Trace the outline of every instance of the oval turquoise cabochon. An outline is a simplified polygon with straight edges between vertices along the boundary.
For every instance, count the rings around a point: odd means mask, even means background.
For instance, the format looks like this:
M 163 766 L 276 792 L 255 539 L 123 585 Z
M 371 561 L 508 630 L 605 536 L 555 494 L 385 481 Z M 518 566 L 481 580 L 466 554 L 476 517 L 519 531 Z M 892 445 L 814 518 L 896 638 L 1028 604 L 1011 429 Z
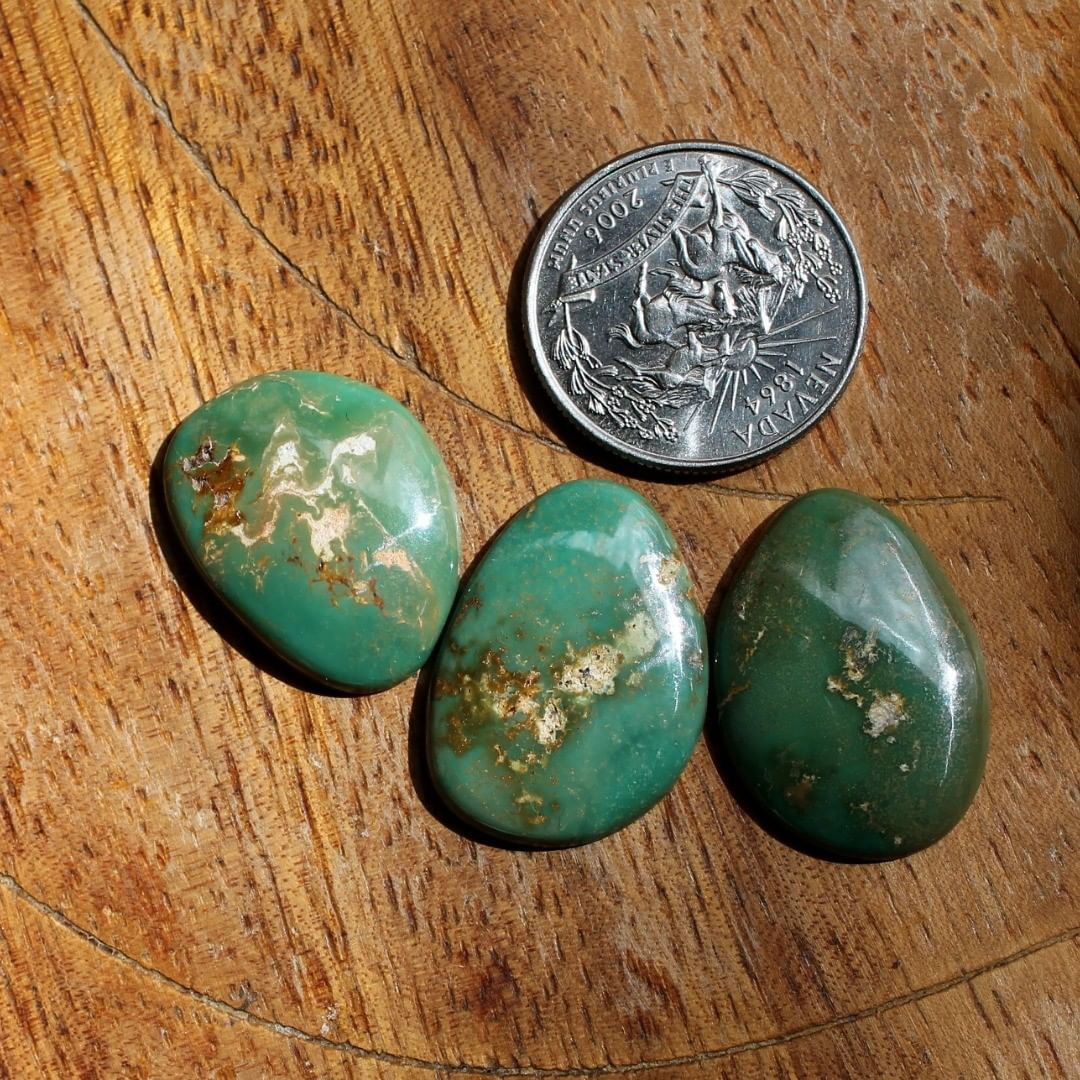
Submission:
M 226 391 L 194 411 L 176 430 L 166 450 L 162 476 L 170 516 L 188 553 L 214 589 L 259 638 L 291 664 L 320 681 L 352 691 L 373 691 L 391 686 L 417 670 L 431 654 L 454 600 L 460 557 L 459 526 L 452 483 L 436 446 L 412 414 L 388 395 L 356 380 L 314 371 L 284 371 L 257 376 Z
M 458 815 L 486 831 L 522 844 L 557 846 L 585 843 L 617 830 L 648 810 L 672 787 L 690 757 L 703 726 L 707 687 L 704 623 L 674 539 L 651 505 L 628 487 L 610 482 L 584 480 L 564 484 L 542 495 L 512 519 L 492 543 L 465 585 L 438 654 L 431 689 L 428 735 L 429 764 L 437 788 Z
M 821 853 L 857 860 L 878 860 L 909 854 L 938 840 L 960 820 L 979 787 L 988 750 L 989 697 L 979 642 L 961 603 L 932 555 L 907 526 L 877 502 L 848 491 L 827 488 L 796 499 L 774 518 L 731 583 L 719 610 L 713 644 L 720 751 L 754 803 L 796 840 Z

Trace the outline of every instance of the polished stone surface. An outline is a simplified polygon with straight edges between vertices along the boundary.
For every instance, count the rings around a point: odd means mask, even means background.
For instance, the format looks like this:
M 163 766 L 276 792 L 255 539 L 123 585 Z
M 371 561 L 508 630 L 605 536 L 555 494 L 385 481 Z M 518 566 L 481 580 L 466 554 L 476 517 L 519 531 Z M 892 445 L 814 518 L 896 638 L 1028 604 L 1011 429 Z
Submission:
M 177 428 L 164 457 L 164 487 L 171 518 L 189 555 L 216 591 L 261 640 L 295 667 L 331 686 L 361 692 L 385 688 L 416 672 L 432 651 L 454 600 L 460 556 L 454 490 L 439 452 L 423 428 L 403 406 L 377 389 L 344 377 L 310 371 L 287 371 L 258 376 L 225 392 L 196 410 Z
M 600 481 L 575 481 L 550 490 L 518 514 L 495 539 L 463 590 L 437 658 L 431 694 L 428 739 L 429 763 L 437 788 L 457 814 L 484 830 L 519 843 L 552 846 L 586 843 L 620 828 L 650 809 L 673 786 L 694 748 L 703 726 L 707 686 L 704 625 L 686 568 L 666 526 L 647 501 L 624 485 Z
M 813 492 L 791 503 L 773 520 L 724 596 L 713 641 L 720 750 L 755 805 L 797 841 L 823 853 L 856 860 L 885 859 L 912 853 L 938 840 L 958 822 L 973 799 L 983 773 L 989 737 L 989 697 L 980 649 L 970 621 L 935 559 L 909 528 L 878 503 L 852 492 L 832 489 Z

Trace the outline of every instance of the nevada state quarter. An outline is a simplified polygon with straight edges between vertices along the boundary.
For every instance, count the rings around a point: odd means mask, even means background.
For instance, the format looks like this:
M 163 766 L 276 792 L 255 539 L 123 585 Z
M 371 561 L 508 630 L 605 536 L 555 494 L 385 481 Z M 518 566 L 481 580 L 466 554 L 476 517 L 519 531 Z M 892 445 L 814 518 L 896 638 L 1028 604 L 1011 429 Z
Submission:
M 657 468 L 716 473 L 748 466 L 785 446 L 809 429 L 837 399 L 853 371 L 863 339 L 866 316 L 866 288 L 853 241 L 832 206 L 803 177 L 761 153 L 726 144 L 679 142 L 643 149 L 617 159 L 595 172 L 566 197 L 543 229 L 532 254 L 525 281 L 523 307 L 527 343 L 540 377 L 564 413 L 591 437 L 622 456 Z

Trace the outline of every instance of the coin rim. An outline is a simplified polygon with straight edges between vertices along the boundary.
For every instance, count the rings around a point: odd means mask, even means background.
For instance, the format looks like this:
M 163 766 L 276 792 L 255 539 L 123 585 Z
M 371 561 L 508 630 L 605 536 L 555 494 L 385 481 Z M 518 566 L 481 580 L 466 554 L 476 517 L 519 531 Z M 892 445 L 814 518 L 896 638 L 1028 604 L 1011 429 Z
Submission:
M 692 473 L 713 473 L 734 471 L 757 463 L 784 449 L 809 431 L 834 407 L 846 388 L 860 357 L 865 338 L 868 309 L 867 289 L 860 259 L 850 232 L 831 203 L 813 184 L 792 168 L 761 152 L 737 144 L 690 140 L 654 144 L 617 157 L 591 172 L 554 206 L 531 251 L 522 288 L 522 306 L 526 345 L 535 371 L 561 412 L 579 431 L 625 460 L 665 471 Z M 775 170 L 811 195 L 835 226 L 850 255 L 858 294 L 856 333 L 849 359 L 829 401 L 823 409 L 765 448 L 730 456 L 689 462 L 627 445 L 586 418 L 550 369 L 550 362 L 544 352 L 537 320 L 538 282 L 542 265 L 541 253 L 546 250 L 567 212 L 587 190 L 611 174 L 641 159 L 668 153 L 683 153 L 697 151 L 723 153 L 744 157 Z

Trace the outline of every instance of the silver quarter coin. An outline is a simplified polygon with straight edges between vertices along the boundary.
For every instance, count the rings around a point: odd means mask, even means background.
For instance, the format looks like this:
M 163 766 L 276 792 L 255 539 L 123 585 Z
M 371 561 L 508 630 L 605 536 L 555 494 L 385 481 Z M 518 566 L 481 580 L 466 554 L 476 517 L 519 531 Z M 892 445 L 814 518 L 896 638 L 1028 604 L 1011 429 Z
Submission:
M 787 167 L 758 152 L 723 144 L 681 141 L 639 150 L 603 166 L 572 191 L 554 212 L 536 243 L 525 279 L 523 307 L 527 343 L 542 381 L 566 415 L 591 437 L 622 456 L 659 468 L 706 472 L 745 467 L 782 448 L 810 428 L 836 400 L 854 370 L 867 320 L 865 284 L 855 248 L 836 211 L 811 184 Z

